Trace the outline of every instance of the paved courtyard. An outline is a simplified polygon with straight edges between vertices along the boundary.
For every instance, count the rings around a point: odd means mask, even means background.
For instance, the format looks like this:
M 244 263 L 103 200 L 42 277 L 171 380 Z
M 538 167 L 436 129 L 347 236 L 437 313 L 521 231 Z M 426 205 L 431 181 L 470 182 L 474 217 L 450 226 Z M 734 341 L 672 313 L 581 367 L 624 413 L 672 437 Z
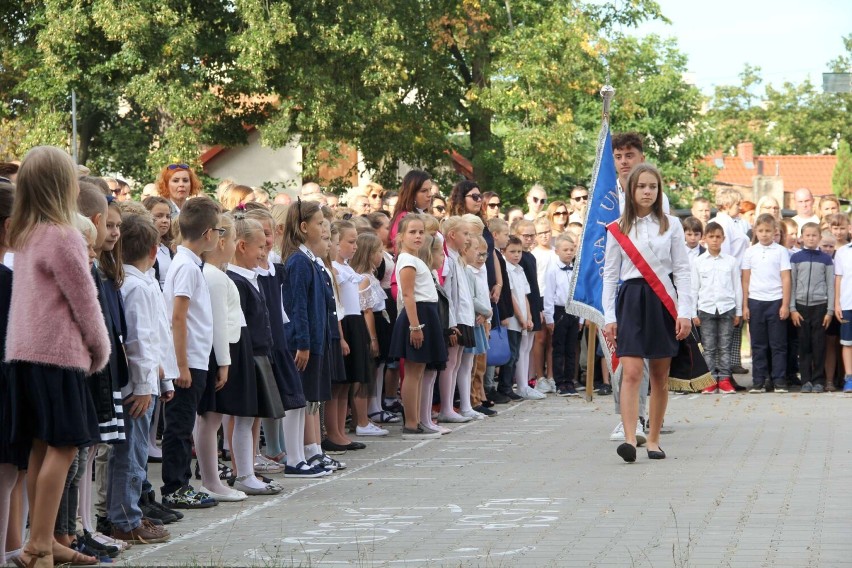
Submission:
M 666 423 L 676 430 L 661 439 L 669 459 L 652 463 L 641 450 L 636 464 L 624 464 L 607 438 L 615 423 L 612 397 L 596 397 L 592 403 L 549 395 L 547 400 L 499 406 L 500 416 L 461 426 L 444 438 L 416 443 L 401 440 L 399 427 L 394 425 L 388 438 L 368 442 L 368 449 L 339 456 L 349 468 L 323 480 L 291 480 L 278 475 L 286 490 L 273 498 L 258 497 L 200 512 L 188 512 L 185 520 L 170 526 L 172 541 L 160 545 L 136 546 L 120 558 L 127 565 L 303 566 L 449 566 L 782 567 L 852 566 L 852 409 L 852 396 L 837 394 L 808 395 L 792 394 L 672 395 Z M 152 468 L 151 479 L 159 479 L 159 470 Z

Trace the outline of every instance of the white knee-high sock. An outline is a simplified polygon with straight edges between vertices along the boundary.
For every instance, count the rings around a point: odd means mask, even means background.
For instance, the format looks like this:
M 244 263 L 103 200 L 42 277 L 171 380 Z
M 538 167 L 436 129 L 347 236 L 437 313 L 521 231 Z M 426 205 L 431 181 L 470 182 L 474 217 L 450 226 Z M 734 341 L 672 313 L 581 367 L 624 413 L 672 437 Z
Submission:
M 228 488 L 219 480 L 217 452 L 217 434 L 222 421 L 222 413 L 208 412 L 197 417 L 196 424 L 195 448 L 203 485 L 207 489 L 216 493 L 228 493 Z
M 254 474 L 254 450 L 253 431 L 254 417 L 233 417 L 234 423 L 232 456 L 233 454 L 234 462 L 237 471 L 238 479 L 243 483 L 251 487 L 260 489 L 265 486 Z
M 425 369 L 421 384 L 421 396 L 420 423 L 432 426 L 436 426 L 432 418 L 433 389 L 438 375 L 437 371 L 433 369 Z
M 368 405 L 368 414 L 372 414 L 380 412 L 383 410 L 381 402 L 383 396 L 385 364 L 379 364 L 376 369 L 374 379 L 375 387 L 373 396 L 369 398 Z
M 460 411 L 464 412 L 472 410 L 471 399 L 470 395 L 471 391 L 472 373 L 474 361 L 474 355 L 471 353 L 464 353 L 462 349 L 459 367 L 456 380 L 458 387 L 460 398 Z
M 301 462 L 305 462 L 304 447 L 305 408 L 290 411 L 288 411 L 283 419 L 285 444 L 287 465 L 294 467 Z
M 456 377 L 460 360 L 461 349 L 459 345 L 448 348 L 448 359 L 445 370 L 441 371 L 438 378 L 441 402 L 441 413 L 447 415 L 451 415 L 455 414 L 453 403 L 454 394 L 456 386 Z
M 521 391 L 528 386 L 529 376 L 529 368 L 530 354 L 534 341 L 535 333 L 530 332 L 522 336 L 520 344 L 518 362 L 515 369 L 515 374 L 514 378 L 517 388 Z

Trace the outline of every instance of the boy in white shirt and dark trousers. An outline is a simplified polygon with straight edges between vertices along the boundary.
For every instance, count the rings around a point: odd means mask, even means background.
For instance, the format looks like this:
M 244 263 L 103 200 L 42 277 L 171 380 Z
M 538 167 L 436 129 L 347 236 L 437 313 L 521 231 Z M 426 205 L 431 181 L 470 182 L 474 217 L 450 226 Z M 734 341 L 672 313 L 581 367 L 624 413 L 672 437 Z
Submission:
M 696 258 L 692 265 L 691 287 L 696 316 L 692 322 L 700 327 L 705 359 L 717 384 L 706 388 L 703 392 L 707 394 L 727 394 L 736 392 L 731 380 L 731 338 L 735 326 L 739 326 L 742 313 L 742 291 L 739 264 L 735 258 L 721 252 L 722 244 L 725 238 L 724 229 L 717 222 L 708 222 L 704 235 L 707 251 Z
M 217 502 L 204 493 L 196 492 L 189 484 L 192 444 L 192 434 L 200 397 L 205 389 L 210 355 L 212 350 L 213 325 L 212 306 L 208 287 L 202 271 L 203 265 L 200 255 L 214 249 L 224 229 L 218 229 L 219 207 L 208 197 L 197 197 L 187 201 L 180 214 L 179 221 L 183 244 L 179 246 L 170 266 L 163 289 L 172 323 L 173 339 L 180 377 L 174 381 L 175 393 L 173 400 L 164 406 L 166 428 L 163 435 L 162 488 L 162 503 L 168 507 L 190 509 L 216 506 Z
M 840 321 L 840 340 L 842 351 L 842 357 L 845 374 L 843 392 L 847 393 L 852 392 L 852 245 L 844 245 L 836 250 L 834 261 L 835 281 L 835 315 Z
M 114 445 L 110 460 L 107 502 L 109 519 L 113 528 L 112 537 L 137 544 L 164 542 L 170 538 L 168 531 L 144 518 L 139 502 L 146 473 L 148 439 L 154 405 L 162 390 L 163 401 L 170 400 L 172 388 L 171 380 L 163 381 L 161 389 L 161 373 L 167 365 L 163 360 L 162 342 L 170 341 L 170 336 L 161 336 L 160 317 L 165 318 L 164 298 L 157 282 L 150 272 L 156 259 L 159 235 L 152 221 L 140 215 L 124 215 L 121 221 L 125 278 L 121 289 L 127 326 L 125 346 L 128 362 L 129 380 L 121 392 L 124 409 L 124 420 L 126 443 Z
M 507 266 L 512 296 L 513 314 L 508 319 L 507 330 L 511 355 L 510 361 L 500 369 L 499 391 L 507 395 L 512 394 L 512 382 L 517 383 L 518 391 L 516 397 L 526 397 L 532 389 L 528 386 L 526 380 L 520 381 L 515 380 L 517 376 L 526 376 L 529 368 L 517 369 L 520 358 L 520 347 L 522 334 L 532 329 L 532 324 L 529 301 L 527 297 L 530 287 L 523 269 L 519 264 L 523 250 L 520 239 L 514 235 L 509 237 L 508 243 L 504 251 L 504 255 L 507 261 Z M 545 395 L 536 392 L 539 398 L 545 398 Z
M 553 372 L 556 395 L 561 396 L 579 396 L 574 383 L 579 327 L 579 317 L 565 312 L 565 305 L 569 297 L 573 265 L 576 249 L 572 236 L 567 231 L 557 237 L 554 244 L 557 260 L 550 265 L 545 275 L 544 312 L 545 322 L 552 335 L 553 355 Z
M 809 222 L 803 225 L 801 230 L 803 249 L 793 254 L 790 260 L 792 271 L 792 288 L 790 306 L 790 318 L 798 333 L 798 353 L 802 387 L 801 393 L 822 393 L 825 389 L 826 375 L 825 370 L 826 330 L 834 316 L 834 267 L 831 257 L 818 248 L 821 238 L 821 232 L 818 224 Z
M 778 227 L 776 219 L 771 214 L 761 214 L 754 224 L 754 234 L 758 241 L 745 252 L 742 264 L 743 316 L 749 322 L 751 335 L 753 366 L 753 384 L 750 393 L 770 392 L 786 393 L 787 341 L 787 328 L 782 322 L 788 318 L 791 287 L 790 258 L 788 250 L 773 241 Z M 769 365 L 771 356 L 771 382 Z

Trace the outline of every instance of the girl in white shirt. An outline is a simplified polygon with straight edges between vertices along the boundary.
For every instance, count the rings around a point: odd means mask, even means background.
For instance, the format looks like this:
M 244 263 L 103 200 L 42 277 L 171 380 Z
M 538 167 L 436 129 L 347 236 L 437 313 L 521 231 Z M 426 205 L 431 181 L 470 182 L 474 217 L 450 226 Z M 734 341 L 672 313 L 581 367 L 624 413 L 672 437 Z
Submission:
M 429 267 L 416 256 L 423 243 L 425 231 L 425 223 L 420 215 L 410 213 L 400 220 L 397 238 L 397 246 L 400 253 L 397 260 L 395 273 L 399 292 L 403 299 L 403 307 L 395 323 L 389 356 L 399 359 L 405 359 L 405 379 L 402 389 L 403 406 L 405 410 L 403 434 L 403 439 L 421 439 L 438 438 L 442 434 L 435 432 L 428 432 L 419 426 L 421 383 L 426 366 L 440 371 L 446 367 L 448 356 L 438 313 L 438 295 Z
M 150 196 L 143 201 L 143 204 L 153 217 L 155 226 L 157 228 L 160 238 L 158 245 L 156 265 L 155 272 L 161 288 L 165 284 L 165 280 L 173 255 L 171 247 L 172 235 L 171 210 L 169 201 L 162 197 L 156 196 Z
M 657 260 L 645 258 L 652 264 L 661 264 L 660 279 L 672 276 L 677 293 L 677 321 L 673 318 L 613 235 L 607 237 L 603 278 L 604 333 L 614 344 L 623 369 L 621 389 L 621 412 L 623 424 L 636 424 L 638 416 L 639 389 L 643 373 L 644 359 L 648 359 L 652 392 L 647 446 L 649 459 L 662 459 L 666 457 L 659 445 L 659 437 L 668 399 L 668 375 L 671 359 L 678 351 L 678 341 L 685 338 L 691 331 L 692 308 L 689 261 L 685 250 L 683 228 L 677 218 L 663 213 L 662 180 L 658 170 L 649 164 L 641 163 L 632 170 L 628 179 L 628 198 L 618 224 L 621 232 L 641 249 L 650 250 Z M 628 463 L 636 460 L 636 435 L 632 428 L 625 428 L 625 443 L 619 446 L 617 452 Z

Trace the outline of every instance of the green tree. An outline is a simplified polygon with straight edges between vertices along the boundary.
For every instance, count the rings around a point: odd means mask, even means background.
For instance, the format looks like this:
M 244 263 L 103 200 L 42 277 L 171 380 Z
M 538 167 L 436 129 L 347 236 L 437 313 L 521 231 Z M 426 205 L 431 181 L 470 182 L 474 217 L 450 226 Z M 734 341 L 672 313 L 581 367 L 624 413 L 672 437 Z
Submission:
M 832 176 L 832 186 L 834 194 L 840 197 L 848 198 L 852 197 L 852 150 L 850 150 L 850 144 L 843 139 L 839 145 L 837 153 L 837 161 Z

